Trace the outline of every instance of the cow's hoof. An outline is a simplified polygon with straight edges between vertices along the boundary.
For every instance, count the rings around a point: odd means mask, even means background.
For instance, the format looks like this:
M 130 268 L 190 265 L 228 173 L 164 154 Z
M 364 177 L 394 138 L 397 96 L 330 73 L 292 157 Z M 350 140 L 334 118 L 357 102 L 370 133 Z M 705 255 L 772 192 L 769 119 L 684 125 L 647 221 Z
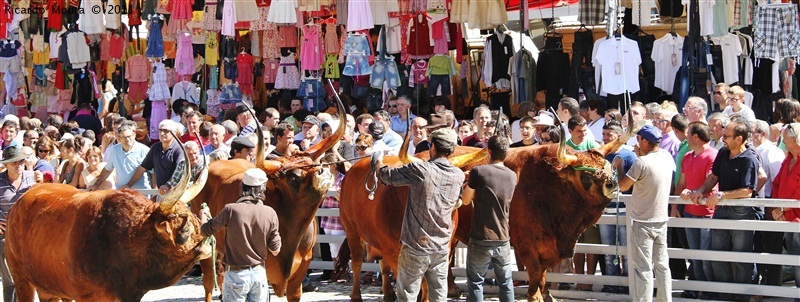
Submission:
M 352 298 L 351 297 L 351 302 L 363 302 L 363 299 L 361 298 L 356 299 Z
M 393 293 L 390 295 L 384 295 L 382 299 L 383 302 L 395 302 L 397 299 L 396 295 Z
M 544 301 L 547 302 L 557 302 L 558 300 L 553 297 L 553 296 L 549 294 L 545 296 Z
M 460 298 L 462 293 L 462 291 L 457 287 L 453 288 L 450 288 L 448 291 L 447 297 L 450 298 Z

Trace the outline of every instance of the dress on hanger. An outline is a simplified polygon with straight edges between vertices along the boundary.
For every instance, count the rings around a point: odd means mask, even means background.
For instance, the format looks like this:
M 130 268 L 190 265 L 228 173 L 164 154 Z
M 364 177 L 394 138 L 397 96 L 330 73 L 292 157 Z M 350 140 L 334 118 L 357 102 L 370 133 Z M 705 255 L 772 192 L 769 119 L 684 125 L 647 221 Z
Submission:
M 409 41 L 407 49 L 411 59 L 429 58 L 433 53 L 433 48 L 430 42 L 430 28 L 426 17 L 421 14 L 411 18 L 411 25 L 409 31 Z
M 106 9 L 104 16 L 105 24 L 105 28 L 114 29 L 118 29 L 121 25 L 121 20 L 120 11 L 113 8 L 120 7 L 120 0 L 107 0 L 106 7 L 112 9 Z
M 178 45 L 177 52 L 174 64 L 175 68 L 175 72 L 180 75 L 190 75 L 194 74 L 194 68 L 193 49 L 191 41 L 192 38 L 190 34 L 183 32 L 178 37 Z
M 237 80 L 243 93 L 248 95 L 252 94 L 253 90 L 254 77 L 253 73 L 254 67 L 253 56 L 249 54 L 245 53 L 240 53 L 237 57 L 236 61 L 238 66 L 239 74 Z
M 233 9 L 235 13 L 235 22 L 250 21 L 255 21 L 261 19 L 259 7 L 257 5 L 255 0 L 237 0 L 233 2 Z
M 283 56 L 280 58 L 280 62 L 275 82 L 275 89 L 287 89 L 294 90 L 298 89 L 300 83 L 300 77 L 295 62 L 294 55 L 290 54 L 289 56 Z
M 161 27 L 163 23 L 163 16 L 157 15 L 149 17 L 149 23 L 147 44 L 147 48 L 145 54 L 148 57 L 160 58 L 165 56 L 164 44 L 162 35 L 161 31 Z
M 203 15 L 203 21 L 204 25 L 203 26 L 205 30 L 210 31 L 217 32 L 221 31 L 222 24 L 221 21 L 216 19 L 215 16 L 217 8 L 216 2 L 207 2 Z M 202 1 L 198 0 L 196 1 Z
M 359 30 L 372 29 L 375 24 L 373 20 L 372 12 L 368 1 L 358 0 L 349 0 L 348 7 L 347 31 L 355 31 Z
M 195 0 L 176 0 L 172 0 L 172 4 L 173 6 L 172 10 L 171 19 L 183 20 L 192 18 L 192 7 L 195 1 Z M 202 0 L 196 0 L 197 1 L 204 1 Z
M 275 83 L 280 63 L 278 59 L 270 59 L 264 62 L 264 69 L 263 80 L 265 84 Z
M 325 34 L 324 38 L 325 46 L 325 53 L 330 54 L 334 53 L 338 53 L 340 49 L 339 46 L 339 37 L 337 33 L 337 26 L 332 23 L 325 23 Z
M 152 76 L 153 82 L 148 92 L 148 96 L 152 102 L 152 100 L 167 100 L 171 98 L 170 91 L 167 82 L 167 75 L 166 68 L 163 62 L 157 62 L 152 64 Z
M 222 35 L 229 36 L 236 36 L 235 27 L 235 22 L 236 22 L 234 9 L 233 0 L 224 0 L 224 5 L 222 9 L 222 26 L 221 31 Z
M 83 0 L 80 5 L 80 9 L 86 13 L 79 14 L 78 22 L 80 23 L 80 29 L 87 34 L 99 34 L 104 32 L 105 28 L 103 17 L 103 14 L 97 13 L 87 13 L 92 11 L 93 8 L 98 7 L 103 7 L 103 3 L 99 0 Z
M 273 23 L 267 22 L 266 29 L 262 31 L 260 35 L 261 41 L 261 54 L 262 58 L 274 59 L 280 57 L 280 49 L 276 41 L 280 41 L 280 33 L 277 25 Z
M 290 24 L 297 23 L 297 9 L 296 11 L 297 4 L 297 0 L 272 0 L 272 1 L 267 19 L 267 21 L 275 23 L 284 24 Z
M 316 25 L 308 25 L 308 24 L 301 27 L 303 32 L 302 45 L 300 48 L 301 68 L 303 70 L 318 70 L 321 68 L 323 55 L 320 43 L 321 27 Z
M 205 55 L 206 55 L 205 60 L 207 65 L 214 66 L 218 66 L 219 56 L 219 37 L 217 32 L 209 31 L 206 32 Z

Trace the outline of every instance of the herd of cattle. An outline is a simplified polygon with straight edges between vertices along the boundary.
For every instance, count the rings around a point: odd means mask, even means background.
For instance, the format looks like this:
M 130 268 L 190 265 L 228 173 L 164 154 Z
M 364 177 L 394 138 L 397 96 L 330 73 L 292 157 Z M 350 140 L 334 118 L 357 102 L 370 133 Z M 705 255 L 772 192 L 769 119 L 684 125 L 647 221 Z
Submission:
M 332 177 L 318 161 L 344 134 L 344 127 L 307 151 L 266 161 L 263 148 L 258 149 L 255 163 L 239 160 L 212 162 L 191 185 L 189 168 L 178 186 L 158 204 L 130 189 L 86 192 L 62 184 L 40 184 L 21 197 L 9 213 L 6 255 L 20 301 L 33 301 L 35 290 L 42 301 L 63 299 L 81 301 L 140 301 L 147 291 L 173 285 L 197 262 L 201 262 L 206 301 L 210 302 L 215 280 L 221 286 L 223 274 L 224 244 L 216 245 L 216 263 L 212 263 L 211 249 L 200 233 L 200 223 L 195 214 L 200 212 L 200 204 L 207 203 L 213 215 L 237 199 L 244 171 L 255 166 L 265 171 L 269 177 L 264 204 L 273 207 L 279 217 L 282 248 L 278 256 L 266 258 L 267 276 L 277 296 L 293 301 L 300 301 L 302 282 L 310 264 L 317 233 L 316 212 L 332 183 Z M 602 215 L 603 209 L 618 193 L 618 187 L 604 156 L 627 141 L 631 134 L 631 129 L 627 135 L 598 149 L 577 153 L 566 147 L 564 140 L 558 145 L 517 148 L 510 151 L 505 164 L 517 173 L 519 181 L 512 199 L 509 218 L 511 243 L 523 260 L 530 282 L 527 299 L 539 302 L 548 296 L 544 271 L 572 255 L 578 236 Z M 352 262 L 353 278 L 352 300 L 361 300 L 359 277 L 365 251 L 379 259 L 386 279 L 390 270 L 397 270 L 400 247 L 400 231 L 408 188 L 379 185 L 372 201 L 363 183 L 370 173 L 370 159 L 362 159 L 352 166 L 344 178 L 340 194 L 340 214 L 347 238 L 340 252 L 337 269 L 347 269 L 348 262 Z M 450 161 L 465 172 L 475 166 L 489 163 L 486 150 L 458 146 Z M 467 244 L 472 212 L 469 206 L 457 208 L 453 215 L 456 227 L 451 247 L 459 241 Z M 385 158 L 387 165 L 398 165 L 427 158 L 427 153 L 407 156 L 401 151 L 402 156 Z M 384 279 L 383 292 L 387 301 L 395 300 L 391 283 Z M 217 242 L 224 242 L 225 232 L 217 232 Z M 256 131 L 260 147 L 265 146 L 260 131 Z M 339 114 L 340 126 L 346 123 L 344 114 Z M 343 113 L 345 108 L 339 101 L 338 112 Z M 409 140 L 404 141 L 404 152 Z

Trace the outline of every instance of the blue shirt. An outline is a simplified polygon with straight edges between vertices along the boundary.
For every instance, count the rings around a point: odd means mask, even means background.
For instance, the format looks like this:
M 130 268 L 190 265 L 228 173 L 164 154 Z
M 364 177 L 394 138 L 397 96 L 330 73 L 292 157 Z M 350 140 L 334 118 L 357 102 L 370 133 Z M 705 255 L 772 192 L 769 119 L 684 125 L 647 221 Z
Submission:
M 398 150 L 401 148 L 403 141 L 403 137 L 401 136 L 397 133 L 393 131 L 389 131 L 383 135 L 382 141 L 388 146 L 388 147 L 393 149 Z
M 105 169 L 109 171 L 116 171 L 116 183 L 123 185 L 128 183 L 132 177 L 134 173 L 144 160 L 150 148 L 136 141 L 129 151 L 124 151 L 121 144 L 117 144 L 113 146 L 109 147 L 109 156 Z M 143 175 L 137 182 L 133 184 L 132 189 L 151 189 L 150 181 L 148 175 Z
M 399 114 L 395 115 L 390 118 L 390 128 L 395 132 L 399 134 L 401 133 L 404 134 L 408 131 L 408 126 L 406 121 L 401 118 Z M 412 113 L 409 117 L 409 122 L 417 117 L 413 114 Z
M 17 201 L 29 188 L 35 184 L 34 173 L 31 171 L 23 171 L 21 175 L 20 174 L 21 182 L 19 188 L 15 187 L 10 180 L 8 176 L 8 172 L 4 172 L 0 173 L 0 221 L 5 221 L 9 211 Z
M 625 172 L 627 173 L 635 162 L 637 158 L 636 154 L 629 150 L 624 148 L 622 148 L 619 152 L 610 154 L 605 157 L 609 162 L 613 164 L 614 158 L 618 155 L 623 161 L 623 167 Z M 620 208 L 625 208 L 625 203 L 620 202 L 618 206 L 616 202 L 611 202 L 606 208 L 617 208 L 617 206 Z M 621 192 L 624 194 L 632 194 L 632 188 L 627 191 Z M 625 175 L 619 176 L 621 177 Z

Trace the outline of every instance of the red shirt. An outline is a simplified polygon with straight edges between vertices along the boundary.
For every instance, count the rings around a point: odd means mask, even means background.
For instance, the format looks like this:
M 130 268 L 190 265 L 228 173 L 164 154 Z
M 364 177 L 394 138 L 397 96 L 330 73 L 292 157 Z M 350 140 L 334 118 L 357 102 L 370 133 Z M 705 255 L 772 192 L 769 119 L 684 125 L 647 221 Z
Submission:
M 184 143 L 188 142 L 189 141 L 197 141 L 197 139 L 195 136 L 188 133 L 186 133 L 180 137 L 181 142 Z M 202 145 L 201 148 L 204 146 L 209 144 L 210 143 L 208 140 L 204 140 L 201 138 L 199 139 L 202 141 Z
M 800 165 L 796 164 L 790 170 L 789 165 L 792 159 L 796 156 L 790 153 L 783 162 L 780 169 L 773 182 L 772 198 L 781 199 L 800 199 Z M 784 214 L 787 221 L 800 223 L 800 208 L 790 208 L 785 210 Z
M 684 176 L 686 189 L 693 190 L 697 189 L 702 186 L 707 176 L 710 172 L 714 161 L 719 151 L 711 147 L 707 147 L 696 157 L 694 151 L 688 152 L 683 159 L 681 172 Z M 684 209 L 685 212 L 694 216 L 707 216 L 709 217 L 713 215 L 713 211 L 704 205 L 687 204 Z M 717 193 L 716 185 L 706 196 Z

